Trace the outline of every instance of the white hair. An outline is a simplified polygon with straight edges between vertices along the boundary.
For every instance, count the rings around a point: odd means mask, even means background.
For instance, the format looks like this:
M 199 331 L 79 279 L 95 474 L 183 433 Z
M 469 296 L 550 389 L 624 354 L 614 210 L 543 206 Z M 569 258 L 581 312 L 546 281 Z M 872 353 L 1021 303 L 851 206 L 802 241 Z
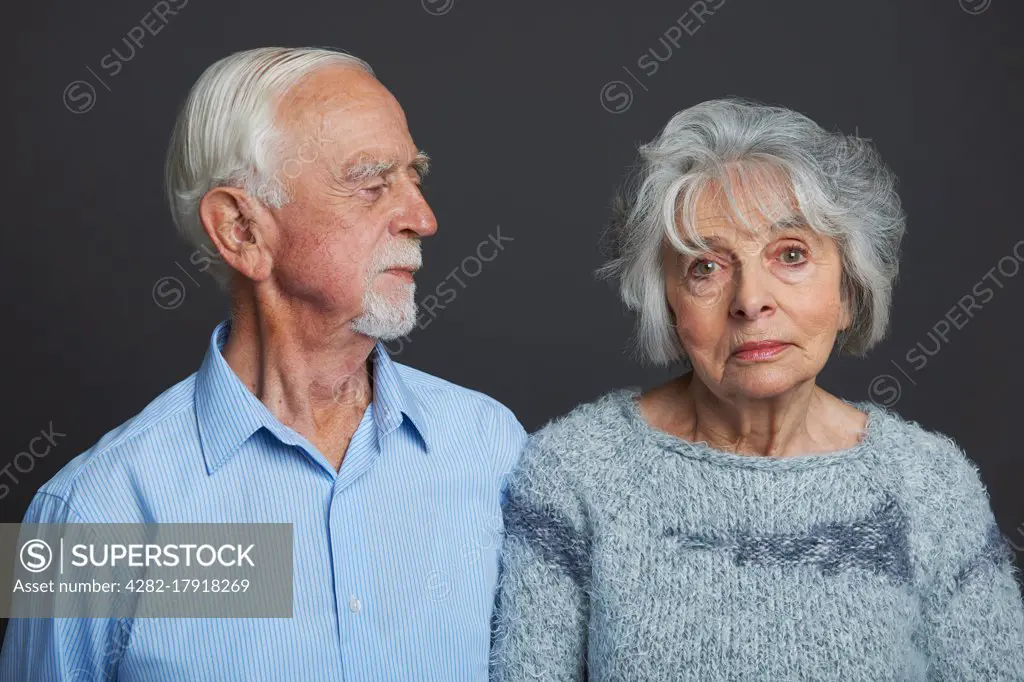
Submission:
M 612 258 L 596 272 L 599 276 L 618 278 L 623 302 L 638 314 L 633 346 L 636 354 L 652 364 L 667 365 L 686 358 L 674 328 L 665 293 L 662 247 L 664 243 L 689 257 L 708 247 L 694 227 L 697 196 L 712 183 L 727 197 L 734 216 L 743 224 L 743 212 L 737 209 L 735 187 L 746 186 L 760 208 L 773 203 L 777 209 L 791 190 L 802 218 L 812 230 L 836 240 L 842 261 L 841 293 L 851 312 L 851 325 L 838 334 L 839 351 L 861 356 L 885 336 L 889 320 L 892 289 L 898 270 L 900 244 L 905 231 L 905 218 L 895 186 L 896 179 L 867 139 L 827 131 L 799 112 L 738 98 L 706 101 L 675 114 L 657 137 L 639 149 L 641 162 L 625 191 L 616 199 L 613 220 L 606 235 Z
M 277 153 L 287 134 L 274 124 L 275 105 L 283 95 L 302 78 L 317 69 L 333 65 L 355 68 L 373 75 L 371 67 L 358 57 L 333 49 L 267 47 L 233 53 L 209 66 L 192 87 L 177 117 L 170 140 L 165 167 L 165 184 L 172 217 L 178 232 L 192 245 L 212 253 L 217 252 L 205 231 L 198 214 L 200 199 L 215 186 L 233 186 L 243 188 L 248 194 L 270 206 L 280 207 L 290 200 L 284 183 L 272 181 L 280 162 Z M 217 258 L 208 270 L 222 288 L 226 288 L 232 269 Z

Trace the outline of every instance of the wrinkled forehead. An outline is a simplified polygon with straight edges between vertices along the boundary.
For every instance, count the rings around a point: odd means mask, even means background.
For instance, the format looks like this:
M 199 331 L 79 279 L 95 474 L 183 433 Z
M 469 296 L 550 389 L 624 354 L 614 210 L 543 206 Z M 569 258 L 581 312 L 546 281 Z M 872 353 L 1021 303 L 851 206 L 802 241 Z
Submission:
M 360 163 L 374 160 L 409 161 L 416 153 L 403 110 L 392 94 L 372 76 L 357 69 L 346 67 L 332 67 L 309 75 L 292 88 L 278 104 L 276 122 L 284 134 L 285 151 L 304 150 L 307 157 L 317 156 L 335 167 L 351 163 L 357 158 Z
M 784 171 L 765 164 L 734 164 L 726 167 L 724 172 L 717 176 L 701 178 L 684 188 L 677 200 L 676 220 L 682 235 L 688 241 L 687 237 L 736 234 L 737 237 L 747 238 L 763 236 L 782 227 L 800 227 L 806 225 L 790 179 Z

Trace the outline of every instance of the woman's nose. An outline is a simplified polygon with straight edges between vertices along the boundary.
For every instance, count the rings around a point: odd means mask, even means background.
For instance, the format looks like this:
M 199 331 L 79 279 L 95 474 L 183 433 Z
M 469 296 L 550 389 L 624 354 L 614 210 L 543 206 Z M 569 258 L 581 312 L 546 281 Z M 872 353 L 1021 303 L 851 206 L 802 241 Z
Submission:
M 736 317 L 753 320 L 758 318 L 774 309 L 775 304 L 768 279 L 764 274 L 753 270 L 737 270 L 733 276 L 734 281 L 733 296 L 730 306 L 730 314 Z

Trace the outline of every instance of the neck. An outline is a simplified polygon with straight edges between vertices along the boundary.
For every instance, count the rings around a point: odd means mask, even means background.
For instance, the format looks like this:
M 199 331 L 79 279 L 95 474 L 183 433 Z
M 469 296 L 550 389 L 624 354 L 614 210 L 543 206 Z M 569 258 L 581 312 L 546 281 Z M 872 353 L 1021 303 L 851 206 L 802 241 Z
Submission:
M 685 423 L 679 425 L 692 441 L 705 441 L 714 448 L 738 453 L 771 456 L 786 456 L 820 449 L 826 437 L 812 429 L 817 420 L 809 417 L 823 412 L 822 393 L 813 380 L 801 383 L 782 394 L 768 398 L 732 397 L 719 397 L 691 372 L 678 379 L 680 399 L 690 406 Z
M 232 286 L 231 333 L 222 353 L 227 363 L 248 389 L 262 401 L 277 419 L 315 442 L 318 434 L 332 430 L 341 422 L 350 422 L 355 414 L 361 416 L 371 398 L 371 367 L 368 359 L 376 340 L 352 331 L 349 327 L 350 319 L 316 311 L 309 305 L 296 304 L 272 293 L 257 292 L 249 282 Z

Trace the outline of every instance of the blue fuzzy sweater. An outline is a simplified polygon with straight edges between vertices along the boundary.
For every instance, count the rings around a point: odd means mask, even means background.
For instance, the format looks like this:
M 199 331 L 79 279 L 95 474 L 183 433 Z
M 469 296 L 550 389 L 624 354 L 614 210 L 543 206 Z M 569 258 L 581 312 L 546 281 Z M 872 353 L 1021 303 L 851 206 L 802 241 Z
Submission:
M 505 533 L 492 656 L 492 680 L 582 680 L 586 666 L 591 681 L 728 680 L 880 681 L 885 680 L 1024 680 L 1024 612 L 1008 550 L 975 467 L 952 439 L 867 402 L 849 402 L 869 415 L 865 435 L 859 444 L 838 452 L 783 458 L 730 453 L 673 437 L 646 424 L 635 401 L 638 389 L 615 391 L 548 424 L 532 438 L 510 479 L 504 513 Z

